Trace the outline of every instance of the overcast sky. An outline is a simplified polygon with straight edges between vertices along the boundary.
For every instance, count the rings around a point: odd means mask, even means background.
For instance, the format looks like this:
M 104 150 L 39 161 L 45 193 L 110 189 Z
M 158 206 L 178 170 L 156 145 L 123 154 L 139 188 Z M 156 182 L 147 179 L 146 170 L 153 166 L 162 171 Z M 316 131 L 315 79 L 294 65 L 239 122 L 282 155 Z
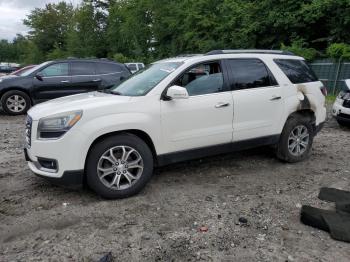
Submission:
M 29 29 L 23 25 L 23 19 L 27 17 L 25 16 L 30 13 L 31 10 L 37 7 L 41 8 L 45 6 L 45 4 L 50 3 L 57 3 L 63 0 L 0 0 L 0 39 L 6 39 L 11 40 L 15 37 L 17 33 L 25 34 Z M 65 2 L 73 3 L 73 5 L 77 5 L 82 0 L 65 0 Z

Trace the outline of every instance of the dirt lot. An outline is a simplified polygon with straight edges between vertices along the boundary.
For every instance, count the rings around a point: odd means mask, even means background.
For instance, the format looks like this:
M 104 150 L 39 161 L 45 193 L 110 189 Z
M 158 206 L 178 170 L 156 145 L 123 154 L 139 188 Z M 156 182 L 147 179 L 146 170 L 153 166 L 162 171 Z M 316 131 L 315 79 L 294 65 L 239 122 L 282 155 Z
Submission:
M 54 186 L 33 175 L 26 166 L 22 151 L 24 116 L 12 117 L 0 115 L 0 261 L 95 261 L 111 250 L 115 261 L 326 261 L 350 261 L 350 245 L 332 240 L 327 233 L 302 225 L 299 221 L 300 204 L 309 204 L 320 207 L 333 208 L 331 204 L 321 202 L 316 197 L 321 186 L 329 186 L 345 189 L 350 188 L 350 130 L 340 128 L 334 120 L 330 120 L 314 142 L 314 150 L 309 160 L 296 164 L 286 164 L 276 160 L 268 147 L 174 165 L 157 170 L 151 182 L 140 195 L 125 200 L 111 201 L 103 200 L 87 190 L 75 191 Z M 199 232 L 201 226 L 209 227 L 207 232 Z M 238 221 L 241 216 L 249 221 L 245 224 Z

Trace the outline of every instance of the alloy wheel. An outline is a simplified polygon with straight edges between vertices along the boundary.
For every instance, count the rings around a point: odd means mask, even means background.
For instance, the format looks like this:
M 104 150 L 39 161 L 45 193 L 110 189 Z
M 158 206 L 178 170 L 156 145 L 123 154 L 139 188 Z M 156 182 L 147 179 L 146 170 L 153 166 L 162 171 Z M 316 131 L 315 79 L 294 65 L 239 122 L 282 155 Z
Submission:
M 297 125 L 291 132 L 288 138 L 288 149 L 290 153 L 294 156 L 300 156 L 308 149 L 310 136 L 309 131 L 307 127 L 303 125 Z
M 98 162 L 97 169 L 97 173 L 100 180 L 105 186 L 114 190 L 124 190 L 129 188 L 135 184 L 140 178 L 143 172 L 144 166 L 143 160 L 139 152 L 135 149 L 129 146 L 116 146 L 105 151 L 100 158 Z
M 13 95 L 9 97 L 8 97 L 6 101 L 6 105 L 9 110 L 14 113 L 19 113 L 23 111 L 26 107 L 26 101 L 22 96 L 18 95 Z

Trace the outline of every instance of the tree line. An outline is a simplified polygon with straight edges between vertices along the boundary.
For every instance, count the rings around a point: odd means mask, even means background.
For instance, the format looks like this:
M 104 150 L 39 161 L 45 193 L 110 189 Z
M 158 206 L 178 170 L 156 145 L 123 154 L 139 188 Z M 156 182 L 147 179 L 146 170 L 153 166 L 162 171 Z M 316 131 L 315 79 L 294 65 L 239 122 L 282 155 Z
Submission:
M 61 2 L 54 4 L 48 4 L 43 8 L 37 8 L 31 11 L 23 22 L 30 30 L 26 36 L 18 35 L 12 41 L 0 40 L 0 61 L 11 61 L 26 64 L 36 64 L 46 60 L 71 57 L 104 57 L 123 62 L 135 60 L 148 63 L 157 59 L 182 54 L 207 52 L 216 49 L 235 49 L 254 48 L 290 50 L 310 60 L 320 56 L 326 56 L 350 58 L 350 0 L 195 0 L 83 0 L 79 6 L 75 7 L 71 3 Z

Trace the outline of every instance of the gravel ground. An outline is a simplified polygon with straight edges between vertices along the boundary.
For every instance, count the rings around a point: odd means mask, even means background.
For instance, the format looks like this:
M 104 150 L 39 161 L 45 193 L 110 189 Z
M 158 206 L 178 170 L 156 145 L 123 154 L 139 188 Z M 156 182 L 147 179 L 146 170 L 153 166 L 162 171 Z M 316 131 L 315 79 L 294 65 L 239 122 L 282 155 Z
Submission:
M 349 129 L 339 127 L 331 118 L 315 140 L 313 153 L 310 158 L 302 163 L 286 164 L 275 159 L 271 149 L 263 148 L 187 162 L 156 170 L 154 177 L 142 193 L 129 199 L 110 201 L 103 200 L 87 189 L 71 190 L 54 186 L 32 174 L 27 167 L 22 151 L 23 144 L 24 118 L 0 115 L 0 261 L 96 261 L 107 252 L 112 252 L 115 261 L 301 261 L 350 261 L 350 244 L 332 240 L 326 233 L 299 223 L 299 212 L 302 204 L 309 204 L 318 207 L 333 208 L 332 204 L 322 202 L 316 198 L 321 186 L 327 186 L 350 189 L 350 148 Z

